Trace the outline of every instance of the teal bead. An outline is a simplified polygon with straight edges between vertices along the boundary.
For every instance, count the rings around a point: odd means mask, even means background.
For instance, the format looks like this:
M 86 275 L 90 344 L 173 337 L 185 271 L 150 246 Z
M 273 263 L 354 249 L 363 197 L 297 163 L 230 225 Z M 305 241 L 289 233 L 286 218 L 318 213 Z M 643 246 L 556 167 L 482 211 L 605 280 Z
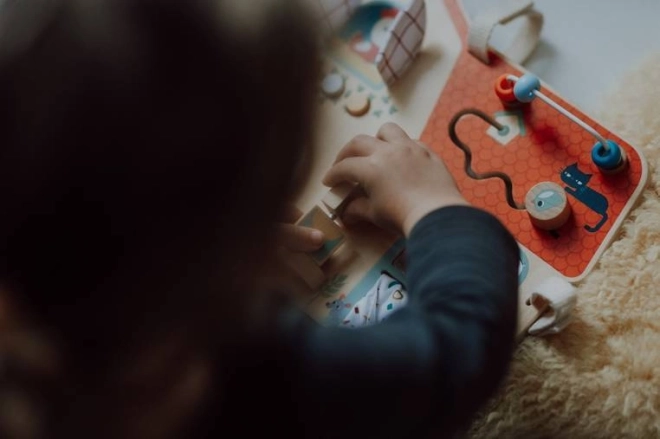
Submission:
M 604 147 L 601 142 L 597 142 L 592 149 L 591 157 L 593 161 L 600 169 L 609 170 L 617 168 L 621 164 L 622 158 L 622 152 L 620 146 L 613 142 L 614 141 L 606 140 L 608 148 Z
M 517 80 L 513 88 L 513 92 L 517 100 L 521 102 L 527 103 L 532 101 L 535 97 L 534 90 L 540 90 L 541 86 L 540 81 L 535 75 L 529 74 L 525 74 Z

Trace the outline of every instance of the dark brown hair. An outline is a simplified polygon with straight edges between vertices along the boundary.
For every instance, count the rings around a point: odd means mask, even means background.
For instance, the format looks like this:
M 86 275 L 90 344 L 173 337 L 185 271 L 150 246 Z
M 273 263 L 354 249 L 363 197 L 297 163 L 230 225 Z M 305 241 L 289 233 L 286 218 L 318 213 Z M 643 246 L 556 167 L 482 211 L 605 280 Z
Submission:
M 24 395 L 14 400 L 34 403 L 33 437 L 50 436 L 89 434 L 127 437 L 133 425 L 145 427 L 134 434 L 141 437 L 162 433 L 150 430 L 142 410 L 164 400 L 191 362 L 236 337 L 250 299 L 242 283 L 256 271 L 271 243 L 270 225 L 300 183 L 313 129 L 312 95 L 316 70 L 315 44 L 301 9 L 293 1 L 103 0 L 55 1 L 7 1 L 0 12 L 0 201 L 0 281 L 31 334 L 40 334 L 52 363 L 48 380 L 40 380 L 7 347 L 0 377 L 0 393 Z M 10 437 L 11 417 L 0 411 L 0 437 Z M 26 346 L 14 328 L 14 344 L 5 341 L 4 346 Z

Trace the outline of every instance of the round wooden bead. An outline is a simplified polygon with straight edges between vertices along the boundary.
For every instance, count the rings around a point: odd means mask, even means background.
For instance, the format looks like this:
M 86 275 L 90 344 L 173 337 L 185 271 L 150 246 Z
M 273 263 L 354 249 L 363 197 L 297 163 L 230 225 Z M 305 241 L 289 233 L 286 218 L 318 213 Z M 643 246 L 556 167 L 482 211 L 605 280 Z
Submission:
M 326 76 L 323 80 L 321 86 L 324 93 L 331 98 L 335 98 L 341 95 L 344 91 L 345 85 L 344 78 L 340 75 L 336 73 L 331 73 Z
M 511 110 L 519 108 L 524 104 L 517 100 L 513 91 L 514 83 L 508 79 L 509 74 L 502 74 L 495 82 L 494 89 L 496 94 L 500 100 L 504 108 Z
M 504 74 L 499 76 L 495 82 L 494 88 L 496 94 L 501 101 L 506 104 L 516 103 L 518 102 L 514 94 L 514 84 L 508 78 L 509 74 Z
M 600 169 L 600 172 L 607 175 L 611 175 L 616 174 L 624 170 L 628 167 L 628 160 L 624 150 L 622 148 L 621 151 L 621 160 L 620 164 L 616 167 L 612 169 Z
M 529 190 L 525 198 L 525 207 L 534 226 L 541 229 L 551 231 L 561 228 L 569 218 L 571 214 L 571 208 L 564 190 L 560 185 L 552 182 L 543 182 L 536 185 Z
M 527 103 L 532 101 L 536 97 L 533 91 L 540 90 L 541 86 L 540 81 L 537 77 L 531 74 L 527 73 L 518 79 L 515 84 L 513 90 L 515 96 L 518 101 Z
M 370 107 L 370 100 L 368 96 L 361 94 L 355 94 L 349 98 L 345 105 L 345 108 L 348 113 L 355 117 L 359 117 L 365 115 L 369 111 Z
M 607 144 L 607 148 L 604 147 L 601 142 L 597 142 L 592 149 L 591 155 L 593 161 L 602 173 L 607 174 L 614 174 L 624 169 L 627 163 L 627 159 L 624 150 L 619 145 L 612 141 L 606 140 Z

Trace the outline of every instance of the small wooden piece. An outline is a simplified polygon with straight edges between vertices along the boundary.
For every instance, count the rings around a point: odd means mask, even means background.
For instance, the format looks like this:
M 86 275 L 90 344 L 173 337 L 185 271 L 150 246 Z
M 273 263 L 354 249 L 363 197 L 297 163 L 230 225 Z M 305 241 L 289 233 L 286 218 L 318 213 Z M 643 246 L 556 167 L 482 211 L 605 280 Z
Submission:
M 351 115 L 355 117 L 360 117 L 364 115 L 369 111 L 370 107 L 370 99 L 367 95 L 361 94 L 355 94 L 350 97 L 347 102 L 345 106 L 346 111 Z
M 335 73 L 331 73 L 324 78 L 322 82 L 321 87 L 323 91 L 328 97 L 332 98 L 336 98 L 342 95 L 345 89 L 345 85 L 344 78 L 339 74 Z
M 319 207 L 315 206 L 304 216 L 299 220 L 297 224 L 304 227 L 310 227 L 322 231 L 325 237 L 325 241 L 322 247 L 309 255 L 314 262 L 320 266 L 326 262 L 345 241 L 345 236 L 341 227 L 337 224 Z
M 283 259 L 288 266 L 299 276 L 312 291 L 318 290 L 327 280 L 325 273 L 310 256 L 301 253 L 289 252 Z
M 327 194 L 323 197 L 322 202 L 330 213 L 333 219 L 340 216 L 342 209 L 354 190 L 356 186 L 350 183 L 342 183 L 330 189 Z
M 565 192 L 562 187 L 555 183 L 551 182 L 543 182 L 536 185 L 530 189 L 525 198 L 525 207 L 529 215 L 533 225 L 541 229 L 550 231 L 558 229 L 565 224 L 571 214 L 571 209 Z

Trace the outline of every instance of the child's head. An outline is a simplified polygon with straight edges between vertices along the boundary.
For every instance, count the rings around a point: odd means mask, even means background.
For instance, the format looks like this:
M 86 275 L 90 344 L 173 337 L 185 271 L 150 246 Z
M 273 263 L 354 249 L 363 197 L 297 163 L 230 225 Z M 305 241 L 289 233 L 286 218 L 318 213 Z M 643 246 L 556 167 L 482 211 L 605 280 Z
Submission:
M 248 276 L 246 261 L 257 261 L 268 250 L 270 223 L 276 219 L 283 202 L 298 187 L 311 139 L 316 60 L 314 42 L 302 14 L 292 1 L 166 0 L 23 0 L 3 2 L 0 20 L 0 278 L 6 295 L 32 322 L 54 339 L 72 366 L 65 374 L 93 394 L 98 371 L 112 361 L 124 362 L 120 354 L 164 335 L 165 329 L 221 337 L 219 328 L 241 318 L 242 299 L 235 294 L 235 283 Z

